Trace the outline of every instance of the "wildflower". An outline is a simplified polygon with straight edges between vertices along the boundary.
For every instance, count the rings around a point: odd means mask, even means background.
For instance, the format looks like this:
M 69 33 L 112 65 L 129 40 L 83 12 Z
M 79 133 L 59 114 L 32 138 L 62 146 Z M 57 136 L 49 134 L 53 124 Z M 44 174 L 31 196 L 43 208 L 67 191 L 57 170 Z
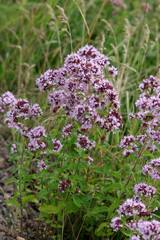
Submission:
M 137 227 L 137 222 L 134 220 L 130 220 L 130 221 L 126 223 L 126 226 L 132 231 L 134 231 Z
M 153 9 L 151 5 L 148 3 L 143 2 L 141 5 L 141 7 L 145 9 L 146 13 L 147 12 Z
M 42 171 L 43 169 L 47 169 L 48 165 L 47 167 L 43 160 L 42 159 L 40 163 L 38 163 L 37 167 L 39 167 L 39 170 Z
M 42 137 L 47 137 L 45 133 L 45 128 L 42 126 L 38 126 L 32 129 L 27 133 L 27 137 L 31 139 L 32 138 L 38 138 L 38 139 Z
M 124 10 L 126 8 L 126 4 L 122 2 L 124 1 L 122 0 L 109 0 L 109 3 L 110 1 L 113 5 L 122 7 Z
M 122 127 L 122 118 L 118 112 L 117 113 L 116 109 L 111 110 L 110 112 L 104 120 L 103 127 L 107 132 L 115 130 L 121 127 Z
M 61 191 L 63 194 L 68 187 L 70 183 L 71 185 L 71 179 L 67 179 L 66 181 L 62 181 L 60 185 L 58 187 Z
M 42 91 L 47 90 L 49 94 L 48 99 L 51 106 L 53 112 L 56 112 L 61 106 L 69 117 L 79 122 L 80 126 L 79 131 L 88 131 L 96 121 L 95 120 L 95 116 L 101 118 L 103 123 L 105 122 L 105 126 L 101 125 L 103 127 L 108 131 L 112 131 L 122 126 L 120 116 L 115 110 L 120 107 L 120 103 L 118 100 L 118 95 L 115 91 L 112 84 L 105 78 L 103 68 L 108 66 L 110 64 L 108 58 L 101 54 L 97 49 L 90 45 L 86 45 L 78 50 L 78 51 L 67 56 L 63 67 L 54 71 L 50 70 L 43 75 L 37 80 L 37 84 Z M 107 119 L 102 119 L 97 112 L 97 109 L 101 109 L 108 106 L 110 104 L 111 108 L 115 108 L 109 114 Z M 114 75 L 117 73 L 117 69 L 113 67 L 109 68 L 112 75 Z M 92 93 L 94 89 L 97 93 Z M 99 98 L 99 92 L 102 95 Z
M 60 151 L 62 147 L 62 145 L 60 141 L 55 138 L 56 139 L 52 139 L 52 141 L 54 145 L 53 152 L 55 152 L 55 153 Z
M 11 154 L 13 154 L 13 153 L 18 151 L 16 144 L 13 144 L 11 148 Z
M 49 89 L 54 85 L 53 78 L 53 70 L 48 70 L 48 71 L 44 73 L 44 74 L 39 77 L 41 78 L 37 78 L 36 83 L 40 89 L 40 90 L 44 92 L 44 90 Z
M 132 142 L 134 142 L 136 140 L 134 136 L 132 135 L 128 136 L 126 136 L 122 139 L 124 140 L 121 140 L 119 147 L 122 149 L 123 148 L 130 146 Z
M 71 179 L 67 179 L 66 181 L 69 185 L 71 183 Z
M 87 136 L 79 134 L 78 137 L 77 141 L 78 139 L 77 146 L 83 148 L 84 148 L 84 150 L 88 149 L 92 149 L 90 148 L 95 147 L 95 142 L 91 142 L 88 138 Z
M 66 125 L 68 126 L 63 127 L 62 133 L 63 131 L 64 136 L 67 136 L 71 134 L 72 133 L 73 125 L 71 124 Z
M 32 105 L 34 106 L 30 106 L 29 114 L 31 118 L 32 116 L 33 118 L 37 115 L 39 118 L 42 114 L 43 116 L 43 113 L 39 105 L 37 104 Z
M 89 157 L 84 160 L 88 162 L 88 165 L 90 165 L 93 161 L 94 160 L 90 157 Z
M 75 194 L 79 194 L 80 192 L 80 191 L 77 187 L 75 193 Z
M 131 240 L 140 240 L 140 236 L 138 235 L 133 235 L 131 238 Z
M 134 201 L 139 202 L 141 202 L 142 201 L 140 197 L 138 197 L 140 196 L 136 194 L 135 193 L 133 197 Z
M 141 214 L 139 213 L 143 213 L 147 212 L 146 206 L 141 202 L 137 202 L 132 199 L 128 199 L 118 208 L 120 209 L 116 211 L 119 213 L 120 216 L 126 215 L 124 216 L 132 216 L 136 214 L 137 215 Z
M 104 141 L 105 140 L 105 136 L 102 136 L 101 139 L 101 141 Z
M 57 90 L 53 89 L 53 93 L 50 93 L 48 99 L 49 99 L 49 103 L 50 103 L 52 104 L 53 112 L 56 112 L 60 107 L 64 106 L 65 102 L 65 97 L 66 95 L 64 90 L 60 90 L 56 91 Z
M 45 152 L 44 150 L 39 153 L 44 156 L 45 154 L 46 156 L 46 150 Z
M 8 91 L 3 94 L 2 95 L 0 98 L 0 112 L 4 112 L 4 111 L 7 107 L 12 106 L 16 103 L 17 100 L 11 92 Z
M 114 232 L 115 230 L 115 232 L 119 230 L 119 229 L 123 227 L 123 226 L 122 222 L 121 217 L 116 217 L 111 220 L 111 224 L 110 224 L 113 229 Z
M 151 196 L 153 197 L 156 193 L 156 188 L 153 187 L 144 183 L 139 183 L 141 184 L 135 184 L 134 186 L 134 190 L 135 194 L 138 194 L 139 192 L 140 196 L 146 196 L 144 197 Z
M 138 221 L 137 224 L 137 230 L 139 233 L 140 234 L 141 234 L 143 238 L 148 240 L 153 236 L 160 233 L 160 222 L 156 221 L 157 220 L 147 221 L 142 219 Z
M 29 141 L 28 145 L 28 149 L 31 151 L 35 151 L 39 149 L 43 149 L 47 146 L 46 145 L 42 140 L 35 138 L 30 138 Z M 44 150 L 43 151 L 44 153 Z
M 108 69 L 109 73 L 113 76 L 111 77 L 115 77 L 118 73 L 117 68 L 116 69 L 113 65 L 112 67 L 109 67 Z
M 153 207 L 152 210 L 152 212 L 154 212 L 158 210 L 158 207 Z
M 151 176 L 151 178 L 155 180 L 156 181 L 160 179 L 160 158 L 155 159 L 151 160 L 150 164 L 149 165 L 145 165 L 143 168 L 143 173 L 146 175 L 147 174 Z
M 155 235 L 157 236 L 153 236 L 152 240 L 160 240 L 160 235 Z

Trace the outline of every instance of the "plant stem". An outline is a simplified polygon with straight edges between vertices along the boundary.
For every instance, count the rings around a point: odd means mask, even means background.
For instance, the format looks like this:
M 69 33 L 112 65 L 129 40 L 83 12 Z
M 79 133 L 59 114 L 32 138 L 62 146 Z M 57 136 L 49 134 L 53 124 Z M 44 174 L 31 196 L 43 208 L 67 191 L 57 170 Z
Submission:
M 94 30 L 96 26 L 98 20 L 103 9 L 106 2 L 106 0 L 104 0 L 101 7 L 95 22 L 92 29 L 87 41 L 87 45 L 88 44 L 90 40 Z
M 20 162 L 20 173 L 22 170 L 23 160 L 24 152 L 25 142 L 25 138 L 23 138 L 23 143 L 22 154 Z M 19 179 L 19 192 L 20 196 L 19 197 L 20 207 L 22 208 L 22 198 L 21 183 L 21 179 Z M 20 220 L 20 236 L 22 236 L 23 221 L 22 215 L 23 213 L 22 214 L 22 209 L 20 211 L 21 215 Z

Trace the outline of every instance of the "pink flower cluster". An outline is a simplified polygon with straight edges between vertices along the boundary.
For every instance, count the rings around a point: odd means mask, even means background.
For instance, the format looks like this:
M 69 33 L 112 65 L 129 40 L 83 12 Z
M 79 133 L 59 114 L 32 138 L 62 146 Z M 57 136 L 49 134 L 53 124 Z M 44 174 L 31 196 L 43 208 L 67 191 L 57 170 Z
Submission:
M 150 177 L 156 181 L 160 179 L 160 158 L 158 158 L 156 159 L 151 160 L 150 164 L 149 165 L 145 165 L 143 168 L 143 173 L 146 175 L 152 176 Z
M 119 216 L 112 219 L 110 224 L 113 229 L 113 231 L 117 231 L 123 227 L 127 228 L 133 233 L 139 234 L 140 235 L 135 235 L 133 234 L 131 238 L 133 240 L 141 240 L 139 239 L 148 240 L 156 240 L 160 239 L 160 222 L 156 220 L 149 221 L 148 218 L 152 218 L 152 216 L 151 212 L 147 210 L 146 205 L 143 203 L 141 198 L 143 197 L 143 201 L 144 199 L 150 197 L 152 198 L 155 196 L 156 192 L 156 188 L 150 185 L 148 185 L 144 183 L 139 183 L 141 184 L 135 184 L 133 190 L 135 194 L 133 199 L 128 199 L 121 205 L 117 211 L 119 214 Z M 157 179 L 154 174 L 154 170 L 157 171 L 160 169 L 160 160 L 158 157 L 158 159 L 151 160 L 150 165 L 145 165 L 143 169 L 143 174 L 148 174 L 152 176 L 152 171 L 153 173 L 153 179 L 157 180 Z M 133 138 L 130 138 L 128 142 L 126 141 L 121 143 L 123 144 L 127 145 L 129 141 L 134 140 Z M 152 208 L 150 207 L 152 212 L 154 212 L 159 209 L 156 207 Z M 125 216 L 126 220 L 124 222 L 124 218 Z M 146 200 L 147 204 L 148 203 L 147 199 Z M 123 220 L 122 222 L 122 218 L 123 216 Z
M 148 210 L 147 212 L 146 206 L 141 202 L 138 202 L 132 199 L 128 199 L 118 208 L 120 209 L 116 211 L 120 214 L 118 215 L 123 216 L 123 215 L 127 216 L 140 215 L 140 214 L 145 213 L 147 214 Z
M 39 126 L 37 127 L 36 127 L 32 129 L 29 131 L 28 132 L 26 135 L 28 137 L 29 141 L 28 145 L 28 149 L 32 151 L 35 151 L 39 149 L 43 149 L 47 146 L 46 145 L 41 139 L 41 138 L 46 137 L 47 137 L 45 133 L 45 128 L 43 126 Z
M 88 164 L 89 166 L 93 161 L 93 160 L 89 155 L 85 160 Z
M 79 147 L 84 149 L 84 150 L 88 149 L 92 149 L 90 148 L 95 147 L 95 142 L 91 142 L 88 138 L 87 136 L 79 134 L 77 140 L 78 140 L 77 145 Z
M 38 163 L 37 167 L 39 167 L 39 170 L 42 171 L 43 169 L 47 169 L 48 165 L 47 167 L 43 160 L 42 160 Z
M 146 197 L 151 196 L 153 197 L 156 193 L 156 188 L 153 187 L 144 183 L 139 183 L 141 184 L 135 184 L 134 186 L 134 190 L 135 194 L 139 194 L 140 196 L 144 196 Z
M 141 202 L 136 202 L 135 200 L 131 199 L 127 199 L 119 208 L 118 212 L 120 216 L 112 219 L 110 224 L 114 231 L 117 231 L 123 227 L 125 227 L 129 228 L 131 232 L 135 231 L 139 233 L 139 235 L 133 235 L 131 239 L 134 240 L 141 239 L 140 237 L 141 235 L 142 239 L 149 240 L 152 236 L 153 238 L 151 239 L 159 239 L 160 235 L 160 222 L 156 220 L 149 221 L 144 219 L 145 216 L 146 217 L 151 217 L 151 213 L 147 211 L 146 206 Z M 126 222 L 122 222 L 122 216 L 126 216 L 127 217 Z M 139 218 L 136 216 L 142 217 L 144 217 L 143 218 Z M 132 220 L 131 217 L 134 216 Z
M 16 103 L 17 99 L 15 97 L 11 92 L 8 91 L 3 94 L 2 95 L 0 98 L 0 112 L 4 112 L 7 107 L 11 107 L 12 106 Z
M 16 144 L 12 144 L 11 150 L 11 154 L 15 153 L 13 152 L 18 152 L 18 150 Z
M 63 194 L 65 191 L 71 183 L 71 179 L 67 179 L 66 181 L 62 181 L 60 185 L 58 187 L 61 191 Z
M 96 123 L 100 123 L 100 126 L 107 131 L 112 131 L 121 127 L 122 125 L 122 119 L 120 115 L 116 110 L 120 107 L 120 103 L 118 100 L 118 95 L 115 91 L 112 84 L 105 77 L 103 68 L 108 66 L 110 63 L 107 57 L 100 53 L 97 49 L 92 46 L 86 45 L 80 49 L 75 53 L 73 53 L 67 56 L 63 67 L 59 69 L 53 70 L 49 70 L 38 78 L 36 82 L 41 91 L 48 90 L 48 99 L 51 106 L 52 111 L 55 112 L 61 108 L 65 111 L 68 117 L 79 122 L 80 126 L 80 131 L 87 131 Z M 112 76 L 116 76 L 118 72 L 115 67 L 111 66 L 112 67 L 108 67 L 108 75 Z M 67 132 L 69 130 L 68 134 L 71 134 L 71 130 L 68 126 L 62 130 L 65 137 Z M 103 112 L 109 107 L 110 111 L 104 116 Z
M 72 124 L 68 124 L 67 126 L 63 127 L 62 133 L 63 131 L 63 136 L 65 137 L 69 136 L 72 132 L 73 126 Z
M 52 140 L 54 147 L 53 148 L 53 152 L 55 152 L 56 153 L 60 151 L 63 146 L 60 141 L 55 138 L 56 139 L 52 139 Z
M 138 235 L 133 235 L 131 238 L 131 240 L 140 240 L 140 236 Z
M 33 128 L 27 127 L 25 126 L 25 122 L 28 120 L 34 119 L 36 116 L 40 117 L 43 113 L 41 109 L 38 104 L 30 105 L 27 99 L 16 99 L 12 93 L 8 92 L 5 92 L 0 99 L 0 106 L 2 113 L 6 110 L 8 110 L 6 114 L 6 117 L 4 121 L 8 126 L 10 128 L 12 128 L 18 131 L 27 138 L 28 138 L 29 142 L 28 145 L 28 149 L 32 151 L 35 151 L 39 149 L 44 149 L 46 146 L 44 142 L 42 140 L 43 137 L 46 137 L 45 130 L 43 126 L 38 126 L 32 129 Z M 15 144 L 14 144 L 11 149 L 11 153 L 17 151 Z
M 142 130 L 141 134 L 135 137 L 132 135 L 124 138 L 120 143 L 120 148 L 125 148 L 123 152 L 123 156 L 128 156 L 132 153 L 138 151 L 140 146 L 142 146 L 145 142 L 145 146 L 149 151 L 153 152 L 156 148 L 156 144 L 160 145 L 160 127 L 159 129 L 160 123 L 160 84 L 157 78 L 151 75 L 146 79 L 144 79 L 142 83 L 139 86 L 140 91 L 142 92 L 139 97 L 135 104 L 139 111 L 135 114 L 130 114 L 131 119 L 132 118 L 136 118 L 140 120 L 141 120 L 142 126 L 141 125 Z
M 154 197 L 156 193 L 156 188 L 153 187 L 144 183 L 139 183 L 141 184 L 135 184 L 134 187 L 134 199 L 128 199 L 121 205 L 117 211 L 119 214 L 119 216 L 112 219 L 110 224 L 113 229 L 113 231 L 117 231 L 123 227 L 127 228 L 133 233 L 137 233 L 137 231 L 139 235 L 135 235 L 133 234 L 131 238 L 133 240 L 141 240 L 139 239 L 148 240 L 158 240 L 160 237 L 160 222 L 156 220 L 149 221 L 148 218 L 152 218 L 152 216 L 151 212 L 147 210 L 146 206 L 142 201 L 141 196 L 145 200 L 144 198 L 150 197 Z M 145 165 L 143 171 L 145 174 L 149 174 L 151 169 L 154 168 L 159 168 L 160 170 L 160 159 L 155 159 L 151 161 L 150 165 Z M 159 209 L 154 207 L 155 208 L 151 208 L 152 212 L 154 212 Z M 126 140 L 125 143 L 121 143 L 127 146 L 128 142 Z M 122 216 L 124 220 L 124 216 L 126 220 L 127 221 L 122 220 Z
M 113 5 L 118 6 L 119 6 L 125 9 L 126 8 L 126 4 L 122 1 L 124 0 L 109 0 L 109 3 L 110 1 Z
M 111 220 L 111 224 L 110 224 L 114 231 L 117 231 L 123 227 L 123 225 L 121 217 L 116 217 Z
M 149 11 L 153 9 L 153 8 L 149 3 L 143 2 L 141 5 L 142 9 L 143 7 L 146 13 Z

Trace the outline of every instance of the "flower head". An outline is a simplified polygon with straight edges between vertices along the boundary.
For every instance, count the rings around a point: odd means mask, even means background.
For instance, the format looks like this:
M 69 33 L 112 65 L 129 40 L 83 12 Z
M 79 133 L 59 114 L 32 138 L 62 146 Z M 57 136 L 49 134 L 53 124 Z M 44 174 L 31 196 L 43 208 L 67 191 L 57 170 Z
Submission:
M 63 145 L 62 145 L 60 141 L 55 138 L 56 139 L 52 139 L 53 145 L 54 143 L 53 152 L 55 152 L 55 153 L 60 151 Z
M 39 170 L 42 171 L 43 169 L 47 169 L 48 165 L 47 167 L 43 160 L 42 159 L 40 163 L 38 163 L 37 167 L 39 167 Z

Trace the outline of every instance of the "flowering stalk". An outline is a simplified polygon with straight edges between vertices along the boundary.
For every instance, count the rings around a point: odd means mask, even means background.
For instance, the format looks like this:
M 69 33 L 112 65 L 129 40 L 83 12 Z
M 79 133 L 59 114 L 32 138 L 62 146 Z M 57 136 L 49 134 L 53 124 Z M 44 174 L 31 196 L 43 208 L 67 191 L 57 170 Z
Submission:
M 138 155 L 138 157 L 136 161 L 132 170 L 132 172 L 134 172 L 136 167 L 143 152 L 143 151 L 145 148 L 149 135 L 149 133 L 147 133 L 146 140 L 145 138 L 144 144 L 141 150 Z M 126 183 L 125 187 L 127 187 L 127 186 L 129 183 L 131 179 L 132 175 L 132 173 L 131 173 Z M 154 118 L 151 125 L 151 127 L 152 127 L 154 120 Z M 121 200 L 122 195 L 120 198 Z M 123 196 L 123 193 L 122 194 Z

